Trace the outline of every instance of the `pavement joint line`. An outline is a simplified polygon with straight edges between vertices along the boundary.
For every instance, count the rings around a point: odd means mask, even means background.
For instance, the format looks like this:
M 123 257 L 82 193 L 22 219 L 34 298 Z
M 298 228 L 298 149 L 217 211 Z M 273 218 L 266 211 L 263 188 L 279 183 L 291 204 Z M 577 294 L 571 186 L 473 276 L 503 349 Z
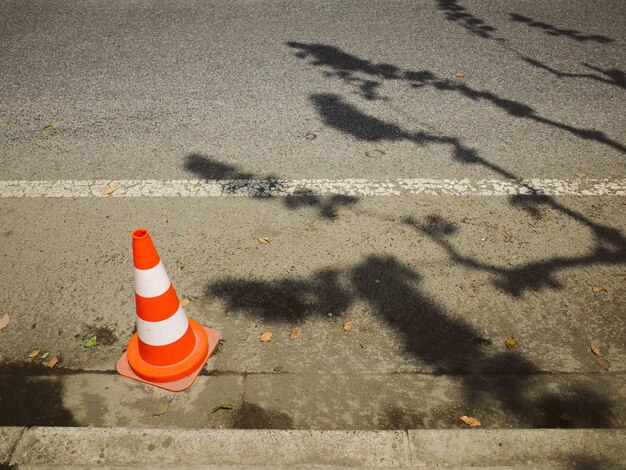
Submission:
M 210 197 L 290 197 L 297 196 L 310 197 L 339 195 L 344 196 L 389 196 L 412 195 L 437 196 L 499 196 L 522 195 L 571 196 L 626 196 L 626 179 L 483 179 L 479 180 L 461 179 L 421 179 L 374 180 L 368 179 L 293 179 L 189 180 L 156 180 L 152 179 L 138 180 L 0 180 L 0 198 L 75 198 L 110 197 L 114 198 L 179 197 L 205 198 Z

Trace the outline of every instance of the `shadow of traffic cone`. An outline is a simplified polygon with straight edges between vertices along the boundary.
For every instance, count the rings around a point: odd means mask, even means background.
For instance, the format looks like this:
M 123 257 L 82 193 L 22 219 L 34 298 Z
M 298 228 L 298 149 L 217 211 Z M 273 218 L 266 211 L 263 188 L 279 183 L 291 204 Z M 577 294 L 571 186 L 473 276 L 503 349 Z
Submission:
M 135 281 L 135 291 L 137 322 L 137 331 L 130 340 L 127 350 L 117 362 L 116 369 L 123 376 L 175 392 L 184 390 L 192 385 L 209 357 L 214 351 L 221 337 L 216 330 L 203 327 L 193 319 L 188 319 L 161 261 L 147 230 L 141 228 L 132 232 L 132 239 Z

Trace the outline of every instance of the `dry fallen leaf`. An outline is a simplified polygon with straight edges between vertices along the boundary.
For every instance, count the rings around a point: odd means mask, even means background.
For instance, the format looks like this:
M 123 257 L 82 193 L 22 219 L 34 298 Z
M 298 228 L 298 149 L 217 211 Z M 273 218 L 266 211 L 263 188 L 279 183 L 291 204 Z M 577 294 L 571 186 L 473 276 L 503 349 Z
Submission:
M 385 151 L 378 149 L 373 149 L 365 152 L 365 154 L 367 157 L 374 158 L 379 158 L 385 155 Z
M 463 422 L 471 427 L 476 427 L 481 425 L 481 422 L 476 419 L 472 417 L 464 416 L 460 416 L 459 419 L 463 421 Z
M 214 407 L 210 413 L 210 415 L 220 410 L 233 410 L 233 406 L 232 404 L 228 404 L 224 403 L 226 404 L 220 404 Z
M 605 370 L 608 370 L 609 368 L 609 364 L 607 360 L 601 357 L 598 357 L 596 361 L 599 367 L 600 367 Z
M 186 232 L 188 234 L 186 235 L 191 235 L 192 233 L 192 229 L 190 228 L 188 228 Z
M 168 411 L 169 405 L 173 400 L 173 398 L 167 402 L 159 405 L 155 411 L 154 410 L 153 416 L 159 416 L 164 414 Z
M 51 124 L 47 125 L 41 130 L 45 131 L 49 131 L 54 129 L 54 126 Z
M 357 85 L 359 82 L 359 80 L 356 80 L 352 79 L 347 81 L 347 83 L 350 85 Z
M 49 362 L 48 360 L 47 367 L 52 368 L 59 362 L 59 360 L 56 356 L 52 358 L 51 358 Z
M 590 343 L 590 347 L 593 353 L 598 356 L 601 355 L 601 350 L 600 346 L 592 342 Z
M 49 352 L 45 352 L 41 357 L 41 359 L 45 359 L 49 356 Z
M 508 350 L 510 350 L 510 351 L 516 348 L 518 344 L 518 342 L 516 338 L 512 336 L 510 336 L 505 342 L 505 344 Z
M 28 358 L 34 358 L 38 355 L 40 351 L 39 349 L 34 349 L 28 356 Z
M 348 331 L 352 330 L 353 326 L 353 321 L 351 320 L 349 320 L 345 322 L 343 326 L 344 331 Z
M 4 329 L 10 322 L 10 318 L 9 314 L 5 314 L 1 319 L 0 317 L 0 330 Z
M 593 285 L 592 290 L 595 294 L 597 294 L 603 291 L 608 292 L 608 290 L 604 287 L 598 286 L 594 286 Z
M 454 77 L 455 76 L 457 78 L 465 78 L 465 74 L 463 73 L 455 73 Z
M 256 240 L 261 244 L 269 244 L 270 242 L 269 238 L 264 237 L 264 238 L 257 237 Z
M 293 328 L 290 334 L 290 339 L 293 340 L 297 339 L 301 336 L 302 330 L 300 327 L 296 327 L 294 328 Z
M 260 340 L 263 342 L 269 342 L 273 339 L 272 338 L 273 335 L 271 331 L 267 331 L 260 336 Z
M 186 307 L 190 302 L 190 300 L 186 298 L 185 298 L 181 300 L 180 304 L 182 307 Z
M 113 185 L 110 185 L 110 186 L 103 190 L 101 194 L 105 196 L 110 195 L 117 190 L 117 186 Z

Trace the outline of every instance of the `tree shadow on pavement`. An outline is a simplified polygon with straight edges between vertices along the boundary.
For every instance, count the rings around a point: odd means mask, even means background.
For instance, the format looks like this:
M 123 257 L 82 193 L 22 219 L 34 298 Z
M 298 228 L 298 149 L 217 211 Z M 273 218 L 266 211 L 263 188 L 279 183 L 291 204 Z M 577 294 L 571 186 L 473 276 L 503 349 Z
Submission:
M 513 416 L 520 427 L 612 427 L 616 420 L 612 401 L 581 384 L 570 384 L 567 390 L 560 392 L 536 386 L 532 379 L 541 372 L 538 366 L 516 351 L 495 352 L 485 347 L 491 342 L 466 321 L 441 307 L 424 292 L 421 286 L 422 276 L 417 270 L 392 256 L 371 254 L 357 264 L 340 269 L 323 269 L 306 278 L 290 276 L 271 280 L 251 280 L 243 278 L 229 278 L 212 283 L 206 287 L 207 296 L 222 301 L 228 310 L 273 322 L 298 322 L 310 316 L 343 315 L 356 303 L 367 305 L 374 316 L 391 329 L 407 354 L 441 374 L 448 374 L 457 378 L 463 391 L 460 401 L 467 410 L 476 407 L 496 407 Z M 514 297 L 525 289 L 559 288 L 553 274 L 561 269 L 600 263 L 625 263 L 624 237 L 619 230 L 597 224 L 583 215 L 564 206 L 554 198 L 542 195 L 521 178 L 481 157 L 477 150 L 465 146 L 460 138 L 421 131 L 409 132 L 400 126 L 366 114 L 337 94 L 317 93 L 309 97 L 324 124 L 356 139 L 366 141 L 407 140 L 418 145 L 446 145 L 451 147 L 453 158 L 464 164 L 480 165 L 522 185 L 529 195 L 512 197 L 509 202 L 535 218 L 544 204 L 589 228 L 597 239 L 588 254 L 573 258 L 559 257 L 505 269 L 463 255 L 448 241 L 459 229 L 443 218 L 431 216 L 422 222 L 409 218 L 403 220 L 441 246 L 455 263 L 495 274 L 495 284 Z M 624 150 L 621 146 L 602 134 L 557 123 L 540 116 L 528 105 L 499 97 L 493 93 L 475 90 L 463 84 L 441 79 L 429 71 L 405 71 L 388 64 L 375 64 L 344 52 L 332 46 L 291 42 L 289 46 L 298 49 L 297 56 L 304 59 L 310 56 L 313 65 L 326 67 L 326 74 L 349 80 L 362 79 L 355 74 L 369 75 L 378 81 L 403 79 L 413 88 L 429 87 L 456 92 L 476 100 L 486 100 L 514 117 L 527 118 L 566 130 L 576 135 Z M 406 425 L 392 409 L 386 425 Z M 287 203 L 288 209 L 300 208 L 300 204 Z
M 614 68 L 604 69 L 584 63 L 582 65 L 601 74 L 601 75 L 586 73 L 573 73 L 563 72 L 553 68 L 537 60 L 525 56 L 521 56 L 522 60 L 532 66 L 546 71 L 552 74 L 558 78 L 574 78 L 589 79 L 621 88 L 626 90 L 626 74 L 621 70 Z
M 430 132 L 409 132 L 397 125 L 366 114 L 336 94 L 313 94 L 310 98 L 324 124 L 354 138 L 365 141 L 389 141 L 408 140 L 418 145 L 435 144 L 452 146 L 452 157 L 460 163 L 481 166 L 494 172 L 505 178 L 516 181 L 524 187 L 528 194 L 509 197 L 510 204 L 527 212 L 531 216 L 535 218 L 542 206 L 551 208 L 589 229 L 594 237 L 594 244 L 587 253 L 577 257 L 556 257 L 511 268 L 501 267 L 462 255 L 446 238 L 457 230 L 434 216 L 420 226 L 421 233 L 429 236 L 443 248 L 454 262 L 478 270 L 490 272 L 496 276 L 494 283 L 498 288 L 513 296 L 518 296 L 526 289 L 537 290 L 545 287 L 560 288 L 559 284 L 554 275 L 557 271 L 573 267 L 602 264 L 611 265 L 626 263 L 626 238 L 619 230 L 596 223 L 582 214 L 566 207 L 553 197 L 542 195 L 529 183 L 504 168 L 481 157 L 477 150 L 466 146 L 457 137 L 437 135 Z M 473 99 L 485 99 L 513 116 L 533 119 L 543 123 L 550 120 L 537 115 L 532 108 L 522 103 L 501 98 L 490 92 L 478 91 L 461 83 L 438 79 L 431 71 L 417 71 L 402 72 L 400 68 L 393 66 L 395 80 L 401 77 L 415 87 L 431 86 L 443 90 L 451 89 Z M 336 71 L 345 70 L 345 64 L 359 64 L 344 71 L 351 72 L 357 69 L 365 73 L 375 73 L 376 65 L 349 55 L 332 47 L 318 44 L 309 45 L 291 42 L 289 46 L 299 48 L 304 57 L 313 56 L 315 65 L 322 64 Z M 555 127 L 564 128 L 581 137 L 605 143 L 621 151 L 625 148 L 597 131 L 582 130 L 554 122 Z M 314 59 L 323 54 L 324 60 Z M 415 225 L 415 221 L 406 220 L 407 223 Z
M 192 153 L 187 156 L 185 161 L 184 168 L 189 171 L 204 179 L 211 180 L 243 180 L 254 178 L 254 173 L 244 172 L 233 165 L 226 164 L 197 153 Z
M 51 374 L 50 370 L 38 364 L 30 363 L 20 364 L 13 363 L 0 365 L 0 426 L 78 426 L 71 412 L 63 406 L 63 394 L 64 386 L 59 376 Z
M 229 311 L 272 322 L 289 322 L 297 324 L 306 317 L 314 316 L 325 317 L 329 311 L 336 316 L 343 315 L 356 302 L 365 302 L 373 314 L 393 331 L 398 342 L 411 357 L 433 369 L 435 373 L 452 375 L 461 382 L 463 391 L 460 401 L 467 410 L 481 406 L 496 407 L 511 415 L 523 427 L 609 427 L 613 425 L 612 402 L 583 386 L 576 383 L 565 393 L 535 389 L 531 379 L 540 370 L 517 352 L 491 353 L 485 346 L 491 343 L 469 324 L 446 311 L 420 289 L 421 275 L 415 270 L 392 256 L 370 255 L 356 265 L 341 271 L 333 270 L 319 271 L 306 280 L 290 277 L 274 280 L 252 281 L 234 278 L 218 281 L 207 286 L 207 297 L 223 301 Z M 391 417 L 385 421 L 387 427 L 408 422 Z M 572 416 L 569 420 L 562 419 L 565 415 Z
M 511 204 L 529 208 L 531 215 L 537 211 L 536 206 L 543 204 L 556 208 L 574 220 L 590 228 L 594 236 L 594 245 L 587 253 L 574 257 L 563 257 L 555 256 L 544 260 L 532 262 L 512 267 L 504 267 L 482 261 L 476 258 L 464 255 L 449 239 L 459 230 L 457 226 L 438 215 L 430 215 L 421 223 L 410 217 L 405 218 L 404 223 L 413 227 L 421 234 L 427 236 L 445 250 L 450 259 L 455 263 L 475 270 L 487 272 L 494 275 L 493 285 L 510 295 L 518 297 L 527 290 L 535 291 L 544 288 L 558 289 L 562 286 L 554 275 L 560 271 L 570 268 L 593 265 L 617 265 L 626 264 L 626 239 L 619 230 L 595 223 L 581 214 L 563 206 L 553 198 L 538 195 L 534 196 L 511 196 Z
M 359 197 L 337 194 L 328 196 L 319 196 L 312 194 L 307 190 L 299 191 L 295 194 L 286 196 L 284 200 L 284 205 L 289 209 L 297 209 L 305 207 L 310 207 L 317 208 L 321 217 L 330 220 L 336 220 L 339 214 L 339 208 L 345 208 L 350 207 L 358 203 Z
M 234 415 L 232 429 L 294 429 L 293 419 L 285 413 L 266 409 L 255 404 L 244 402 L 242 405 L 233 411 Z
M 203 180 L 215 180 L 220 183 L 224 194 L 240 194 L 247 191 L 248 195 L 264 200 L 270 197 L 279 196 L 283 205 L 289 209 L 294 210 L 302 208 L 312 208 L 316 209 L 320 218 L 333 221 L 337 218 L 340 209 L 356 205 L 360 199 L 356 196 L 340 195 L 328 195 L 320 196 L 309 190 L 303 189 L 290 194 L 281 194 L 284 180 L 274 175 L 268 175 L 262 176 L 242 170 L 236 166 L 220 162 L 214 159 L 194 152 L 186 157 L 184 168 L 188 171 L 196 175 Z
M 563 29 L 547 23 L 534 20 L 535 19 L 514 13 L 510 13 L 510 21 L 526 24 L 529 28 L 538 28 L 542 30 L 547 34 L 551 36 L 561 36 L 569 38 L 579 42 L 587 42 L 591 41 L 603 44 L 614 42 L 614 40 L 608 37 L 600 35 L 588 35 L 573 29 Z
M 490 342 L 468 323 L 442 308 L 422 291 L 420 273 L 394 257 L 372 254 L 356 265 L 340 270 L 321 270 L 307 279 L 289 277 L 271 281 L 252 281 L 233 278 L 208 285 L 207 296 L 221 299 L 230 311 L 241 312 L 270 321 L 298 321 L 307 316 L 343 315 L 355 302 L 366 303 L 373 314 L 391 329 L 409 355 L 440 373 L 455 375 L 462 384 L 463 400 L 467 408 L 487 402 L 487 406 L 495 405 L 513 415 L 522 427 L 610 427 L 614 424 L 613 402 L 580 384 L 571 384 L 568 391 L 538 390 L 530 379 L 541 372 L 536 365 L 517 352 L 491 353 L 484 346 Z M 625 262 L 625 244 L 621 231 L 597 224 L 583 215 L 564 206 L 554 198 L 539 194 L 532 185 L 503 168 L 482 158 L 477 150 L 465 146 L 459 138 L 421 131 L 409 132 L 400 126 L 366 114 L 337 94 L 316 92 L 310 99 L 324 124 L 356 139 L 369 142 L 407 140 L 418 145 L 434 144 L 451 146 L 454 159 L 465 164 L 480 165 L 522 185 L 528 192 L 527 197 L 514 196 L 508 201 L 514 206 L 523 209 L 532 217 L 537 216 L 540 205 L 546 205 L 590 229 L 596 238 L 595 246 L 587 254 L 574 258 L 558 257 L 509 269 L 505 269 L 464 256 L 455 251 L 447 239 L 457 231 L 457 227 L 443 219 L 432 216 L 421 223 L 406 217 L 405 221 L 442 246 L 453 261 L 474 269 L 491 271 L 496 277 L 495 284 L 514 297 L 526 289 L 539 289 L 546 286 L 559 288 L 553 274 L 558 270 L 582 265 Z M 533 108 L 522 103 L 502 98 L 490 92 L 476 90 L 464 84 L 442 79 L 429 71 L 405 71 L 390 64 L 375 64 L 347 53 L 333 46 L 289 42 L 289 46 L 298 50 L 296 56 L 302 59 L 310 58 L 313 65 L 326 68 L 325 74 L 348 80 L 361 80 L 360 73 L 380 80 L 404 80 L 413 88 L 429 87 L 458 93 L 475 100 L 486 100 L 514 117 L 530 119 L 568 131 L 580 137 L 609 145 L 621 151 L 625 148 L 598 132 L 576 128 L 539 116 Z M 397 422 L 397 416 L 390 416 L 389 423 Z
M 626 147 L 600 131 L 576 127 L 542 116 L 533 108 L 525 103 L 501 97 L 489 91 L 478 90 L 457 80 L 442 78 L 427 70 L 416 71 L 412 70 L 405 70 L 389 64 L 376 64 L 345 52 L 337 47 L 316 43 L 287 42 L 288 47 L 299 49 L 295 56 L 302 59 L 311 58 L 310 65 L 329 68 L 325 73 L 334 76 L 340 76 L 348 81 L 361 79 L 356 73 L 378 77 L 382 80 L 402 80 L 408 83 L 411 88 L 417 89 L 428 87 L 444 92 L 453 92 L 475 101 L 484 101 L 505 112 L 513 118 L 525 119 L 561 130 L 584 140 L 590 140 L 610 147 L 622 153 L 626 153 Z M 407 134 L 394 124 L 390 124 L 361 112 L 351 105 L 345 104 L 332 109 L 333 102 L 339 103 L 340 97 L 328 94 L 314 94 L 310 98 L 317 107 L 324 105 L 323 121 L 331 127 L 346 131 L 356 137 L 365 140 L 380 140 L 385 139 L 396 140 L 406 138 Z M 345 107 L 351 106 L 352 110 Z
M 437 0 L 437 8 L 445 13 L 445 18 L 467 29 L 472 34 L 487 39 L 491 39 L 499 41 L 506 41 L 505 39 L 493 37 L 498 28 L 489 25 L 482 19 L 472 14 L 464 7 L 459 4 L 459 0 Z
M 352 303 L 352 297 L 341 285 L 339 281 L 339 270 L 326 269 L 318 272 L 309 279 L 305 281 L 292 278 L 286 278 L 272 282 L 252 280 L 227 279 L 216 282 L 209 287 L 207 292 L 209 296 L 220 298 L 225 304 L 227 311 L 244 312 L 266 319 L 277 321 L 294 321 L 324 312 L 344 312 Z

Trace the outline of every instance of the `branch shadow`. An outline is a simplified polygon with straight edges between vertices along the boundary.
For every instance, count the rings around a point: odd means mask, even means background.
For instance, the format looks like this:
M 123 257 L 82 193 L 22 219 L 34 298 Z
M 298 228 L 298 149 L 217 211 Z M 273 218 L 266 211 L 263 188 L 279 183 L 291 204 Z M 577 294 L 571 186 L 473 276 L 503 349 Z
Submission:
M 595 245 L 585 254 L 574 257 L 563 257 L 555 256 L 545 260 L 528 263 L 508 268 L 484 262 L 476 258 L 464 255 L 448 239 L 458 231 L 458 226 L 437 215 L 430 215 L 422 223 L 408 217 L 404 219 L 404 223 L 416 229 L 418 233 L 426 235 L 444 250 L 452 261 L 460 265 L 476 270 L 491 273 L 494 277 L 493 284 L 498 289 L 517 298 L 527 290 L 536 291 L 544 288 L 559 289 L 563 287 L 555 276 L 559 271 L 570 268 L 593 265 L 617 265 L 626 264 L 626 239 L 619 230 L 595 223 L 582 215 L 563 206 L 551 197 L 537 195 L 533 196 L 513 196 L 511 200 L 512 204 L 527 209 L 532 216 L 537 213 L 537 205 L 546 204 L 558 210 L 591 229 L 594 236 Z
M 203 179 L 212 180 L 225 180 L 229 179 L 240 180 L 252 179 L 255 174 L 241 171 L 238 167 L 220 162 L 198 153 L 192 153 L 187 156 L 185 160 L 184 167 L 187 171 L 194 173 Z
M 547 65 L 539 61 L 525 56 L 521 56 L 522 60 L 532 66 L 546 71 L 559 78 L 574 78 L 589 79 L 621 88 L 626 90 L 626 74 L 621 70 L 614 68 L 604 69 L 584 63 L 582 65 L 605 76 L 588 73 L 588 74 L 562 72 Z
M 596 42 L 600 44 L 605 44 L 613 42 L 615 41 L 608 37 L 600 35 L 587 35 L 573 29 L 563 29 L 547 23 L 534 20 L 535 19 L 514 13 L 510 13 L 510 21 L 526 24 L 528 27 L 541 29 L 547 34 L 551 36 L 561 36 L 569 38 L 579 42 Z
M 358 203 L 359 199 L 354 196 L 343 195 L 339 194 L 330 196 L 323 197 L 312 195 L 310 191 L 302 190 L 293 195 L 286 196 L 284 200 L 284 206 L 289 209 L 296 209 L 304 207 L 312 207 L 317 208 L 321 217 L 330 220 L 336 220 L 339 214 L 338 209 L 342 207 L 351 207 Z
M 498 28 L 489 25 L 482 19 L 472 14 L 464 7 L 459 4 L 459 0 L 437 0 L 437 8 L 445 13 L 445 18 L 461 26 L 466 29 L 472 34 L 482 38 L 495 40 L 505 42 L 506 39 L 493 37 Z
M 212 180 L 220 184 L 224 194 L 238 194 L 245 193 L 253 197 L 265 200 L 272 197 L 279 196 L 282 203 L 287 209 L 296 210 L 302 208 L 312 208 L 316 209 L 320 218 L 333 221 L 338 217 L 340 209 L 356 205 L 359 201 L 359 197 L 336 194 L 337 195 L 321 196 L 311 191 L 303 190 L 296 191 L 290 194 L 283 194 L 283 180 L 275 175 L 258 176 L 251 172 L 243 171 L 237 166 L 223 163 L 207 156 L 196 153 L 192 153 L 185 158 L 184 169 L 194 174 L 203 180 Z
M 411 133 L 404 130 L 396 124 L 390 123 L 364 113 L 338 95 L 329 93 L 312 94 L 310 100 L 320 116 L 324 124 L 360 140 L 371 142 L 408 140 L 418 145 L 436 144 L 449 145 L 453 148 L 455 157 L 463 161 L 474 161 L 477 156 L 476 150 L 463 145 L 458 138 L 438 135 L 422 131 Z
M 590 140 L 610 147 L 626 155 L 626 146 L 610 138 L 603 132 L 593 129 L 579 128 L 539 115 L 535 109 L 525 103 L 501 97 L 489 91 L 478 90 L 458 81 L 442 78 L 427 70 L 416 71 L 406 70 L 387 64 L 376 64 L 345 52 L 336 47 L 316 43 L 308 44 L 288 41 L 287 46 L 298 50 L 295 55 L 300 59 L 311 57 L 310 64 L 331 69 L 326 74 L 344 76 L 352 80 L 358 79 L 356 72 L 384 79 L 402 80 L 407 82 L 412 89 L 431 87 L 440 91 L 449 91 L 457 93 L 474 101 L 485 101 L 507 113 L 511 117 L 530 120 L 537 123 L 559 129 L 584 140 Z M 366 141 L 395 140 L 406 138 L 408 134 L 400 129 L 397 125 L 385 122 L 361 112 L 351 105 L 344 104 L 333 112 L 326 111 L 339 99 L 336 95 L 324 94 L 313 94 L 311 99 L 326 124 Z

